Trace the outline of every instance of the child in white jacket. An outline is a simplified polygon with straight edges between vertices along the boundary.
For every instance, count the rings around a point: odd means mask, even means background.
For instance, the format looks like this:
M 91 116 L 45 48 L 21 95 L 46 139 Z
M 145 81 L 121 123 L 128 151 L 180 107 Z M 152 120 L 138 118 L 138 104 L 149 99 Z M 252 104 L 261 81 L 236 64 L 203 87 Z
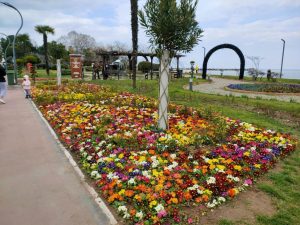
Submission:
M 22 85 L 26 95 L 25 99 L 26 98 L 31 98 L 31 93 L 30 91 L 31 87 L 31 83 L 29 79 L 29 76 L 28 75 L 24 75 L 24 77 Z

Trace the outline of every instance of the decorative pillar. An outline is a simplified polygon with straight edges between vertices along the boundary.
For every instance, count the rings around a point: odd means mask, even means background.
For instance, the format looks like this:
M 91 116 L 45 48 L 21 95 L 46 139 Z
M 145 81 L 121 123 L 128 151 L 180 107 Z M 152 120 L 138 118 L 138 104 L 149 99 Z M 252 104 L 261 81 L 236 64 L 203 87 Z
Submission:
M 82 59 L 81 61 L 82 55 L 80 54 L 70 54 L 70 62 L 71 74 L 72 78 L 82 78 Z
M 61 64 L 60 59 L 57 59 L 57 85 L 60 86 L 61 84 Z
M 151 81 L 153 78 L 153 60 L 154 56 L 150 56 L 151 62 L 150 71 Z

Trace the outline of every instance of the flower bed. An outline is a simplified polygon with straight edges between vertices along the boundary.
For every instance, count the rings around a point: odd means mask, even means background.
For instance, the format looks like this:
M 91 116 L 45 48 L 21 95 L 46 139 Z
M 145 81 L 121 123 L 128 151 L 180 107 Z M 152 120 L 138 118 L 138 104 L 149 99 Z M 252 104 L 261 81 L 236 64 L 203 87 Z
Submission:
M 257 92 L 261 92 L 280 93 L 300 93 L 300 85 L 298 84 L 278 84 L 260 83 L 258 84 L 231 84 L 227 86 L 227 87 L 231 89 L 248 91 Z
M 33 90 L 34 100 L 39 103 L 39 107 L 43 114 L 57 133 L 64 144 L 73 152 L 79 156 L 81 165 L 85 172 L 93 179 L 101 194 L 107 201 L 126 220 L 125 224 L 192 224 L 197 218 L 187 212 L 186 207 L 199 207 L 212 208 L 234 197 L 247 186 L 251 185 L 258 176 L 268 171 L 280 157 L 284 156 L 295 149 L 295 142 L 290 135 L 278 133 L 273 131 L 256 128 L 250 124 L 216 115 L 211 115 L 200 110 L 192 109 L 171 105 L 169 117 L 169 130 L 165 132 L 156 129 L 157 117 L 157 102 L 151 99 L 126 93 L 116 93 L 111 90 L 99 86 L 83 84 L 69 84 L 58 89 L 53 85 L 41 85 Z

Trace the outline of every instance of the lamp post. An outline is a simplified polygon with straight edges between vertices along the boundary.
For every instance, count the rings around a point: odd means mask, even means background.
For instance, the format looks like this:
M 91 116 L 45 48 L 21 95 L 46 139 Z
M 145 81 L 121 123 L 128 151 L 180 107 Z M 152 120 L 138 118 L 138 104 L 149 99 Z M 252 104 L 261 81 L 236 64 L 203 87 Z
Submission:
M 201 47 L 204 49 L 204 59 L 206 55 L 206 48 L 205 47 Z
M 23 18 L 21 14 L 18 9 L 9 3 L 5 2 L 0 2 L 1 3 L 4 5 L 5 5 L 17 11 L 21 18 L 21 25 L 14 36 L 13 43 L 13 54 L 14 68 L 14 72 L 15 84 L 17 84 L 17 67 L 16 60 L 15 43 L 16 37 L 21 29 L 23 25 Z
M 11 43 L 10 39 L 9 38 L 6 34 L 2 33 L 0 33 L 2 35 L 6 36 L 6 37 L 9 42 L 5 50 L 4 54 L 5 64 L 5 69 L 7 73 L 7 50 L 9 46 Z
M 194 66 L 195 62 L 193 61 L 190 62 L 191 66 L 191 77 L 189 81 L 189 90 L 192 91 L 193 91 L 193 76 Z
M 280 75 L 280 79 L 282 77 L 282 73 L 283 63 L 284 56 L 285 46 L 285 40 L 284 39 L 280 39 L 283 41 L 283 45 L 282 58 L 281 64 Z

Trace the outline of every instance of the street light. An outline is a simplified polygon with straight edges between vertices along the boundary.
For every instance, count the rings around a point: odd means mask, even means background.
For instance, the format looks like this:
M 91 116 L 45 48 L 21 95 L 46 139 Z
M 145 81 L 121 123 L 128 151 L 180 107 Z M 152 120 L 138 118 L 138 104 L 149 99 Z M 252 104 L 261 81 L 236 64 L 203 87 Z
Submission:
M 11 43 L 10 39 L 6 34 L 2 33 L 0 33 L 2 35 L 6 36 L 6 38 L 7 38 L 9 42 L 5 50 L 4 56 L 5 62 L 5 69 L 7 73 L 7 50 L 9 46 Z
M 193 91 L 193 76 L 194 66 L 195 62 L 193 61 L 190 62 L 191 66 L 191 77 L 189 81 L 189 90 L 192 91 Z
M 283 63 L 284 56 L 285 46 L 285 40 L 284 39 L 280 39 L 283 41 L 283 46 L 282 57 L 281 66 L 280 75 L 280 79 L 282 77 L 282 73 Z
M 201 47 L 204 49 L 204 57 L 205 59 L 206 52 L 206 48 L 205 47 Z
M 21 25 L 14 36 L 13 43 L 13 54 L 14 68 L 14 72 L 15 84 L 17 84 L 17 67 L 16 60 L 15 43 L 16 37 L 21 29 L 23 25 L 23 18 L 21 14 L 18 9 L 9 3 L 5 2 L 0 2 L 1 3 L 4 5 L 5 5 L 17 11 L 21 18 Z

